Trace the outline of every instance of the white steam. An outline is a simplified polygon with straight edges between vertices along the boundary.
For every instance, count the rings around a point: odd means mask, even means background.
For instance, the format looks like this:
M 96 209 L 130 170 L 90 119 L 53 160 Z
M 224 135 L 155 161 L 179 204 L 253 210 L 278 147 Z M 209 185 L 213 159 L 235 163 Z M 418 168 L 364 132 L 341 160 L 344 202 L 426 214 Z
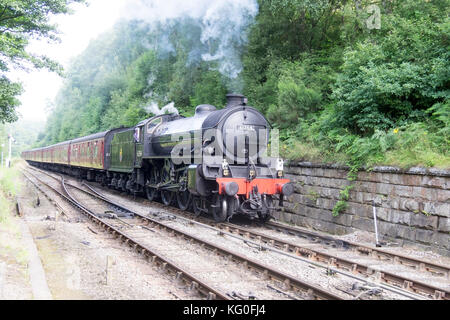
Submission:
M 214 61 L 218 60 L 220 65 L 219 71 L 231 79 L 237 78 L 242 70 L 242 65 L 238 48 L 247 42 L 247 37 L 245 31 L 258 12 L 258 7 L 256 1 L 228 0 L 223 0 L 219 1 L 211 1 L 210 5 L 203 16 L 203 31 L 201 37 L 201 41 L 205 44 L 211 41 L 219 41 L 217 51 L 203 54 L 202 57 L 204 61 Z
M 242 64 L 240 55 L 241 49 L 247 42 L 246 30 L 253 22 L 258 12 L 257 0 L 132 0 L 126 6 L 124 11 L 128 19 L 140 20 L 150 25 L 158 23 L 164 23 L 172 19 L 183 18 L 191 18 L 201 21 L 201 49 L 195 48 L 190 57 L 196 56 L 205 61 L 213 61 L 217 62 L 219 72 L 229 79 L 238 82 L 238 77 L 242 70 Z M 167 51 L 174 51 L 166 36 L 154 46 L 167 47 Z
M 174 113 L 175 114 L 179 114 L 179 112 L 175 107 L 173 102 L 167 105 L 160 109 L 159 108 L 157 104 L 153 102 L 152 102 L 147 105 L 144 108 L 147 113 L 151 113 L 155 115 L 156 116 L 165 114 L 170 113 L 170 114 Z

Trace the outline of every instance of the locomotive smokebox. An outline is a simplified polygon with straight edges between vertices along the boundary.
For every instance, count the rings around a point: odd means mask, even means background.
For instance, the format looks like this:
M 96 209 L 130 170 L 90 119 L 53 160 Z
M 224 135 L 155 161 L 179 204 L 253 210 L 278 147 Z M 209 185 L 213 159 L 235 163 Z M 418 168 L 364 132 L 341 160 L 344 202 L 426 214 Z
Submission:
M 226 95 L 227 103 L 226 108 L 228 108 L 236 106 L 243 106 L 247 105 L 248 100 L 244 95 L 238 94 L 228 94 Z

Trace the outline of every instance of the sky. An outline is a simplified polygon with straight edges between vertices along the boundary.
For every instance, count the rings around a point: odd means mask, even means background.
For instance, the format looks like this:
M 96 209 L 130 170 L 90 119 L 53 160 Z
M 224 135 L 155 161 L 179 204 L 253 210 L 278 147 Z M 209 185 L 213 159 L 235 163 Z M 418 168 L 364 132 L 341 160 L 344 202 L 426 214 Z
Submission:
M 120 17 L 122 8 L 123 8 L 127 0 L 89 0 L 89 5 L 72 4 L 71 7 L 75 12 L 70 15 L 62 15 L 52 17 L 51 22 L 57 24 L 61 39 L 61 43 L 49 43 L 46 41 L 31 40 L 27 50 L 34 53 L 44 54 L 60 63 L 66 68 L 69 64 L 70 60 L 84 51 L 91 40 L 95 38 L 112 27 Z M 22 104 L 17 110 L 24 120 L 41 121 L 45 121 L 50 112 L 47 106 L 53 101 L 62 85 L 63 79 L 56 74 L 44 70 L 22 71 L 15 70 L 10 73 L 10 77 L 15 81 L 20 81 L 24 88 L 24 92 L 20 97 Z

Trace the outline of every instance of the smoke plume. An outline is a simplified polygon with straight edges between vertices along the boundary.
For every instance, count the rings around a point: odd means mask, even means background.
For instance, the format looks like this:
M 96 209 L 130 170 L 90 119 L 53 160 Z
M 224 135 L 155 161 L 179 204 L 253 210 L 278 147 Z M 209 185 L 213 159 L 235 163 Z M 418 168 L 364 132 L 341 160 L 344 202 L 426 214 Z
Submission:
M 134 0 L 127 4 L 125 11 L 128 19 L 139 20 L 153 27 L 165 23 L 169 23 L 174 20 L 185 18 L 191 18 L 199 21 L 201 30 L 200 41 L 199 45 L 193 49 L 189 56 L 191 60 L 198 58 L 204 61 L 216 62 L 218 71 L 229 80 L 229 91 L 242 91 L 242 81 L 239 76 L 242 70 L 241 51 L 247 42 L 246 30 L 253 22 L 258 12 L 257 0 L 138 0 Z M 162 34 L 154 46 L 163 47 L 169 53 L 175 50 L 166 35 Z
M 144 108 L 147 113 L 151 113 L 155 115 L 155 116 L 162 115 L 168 113 L 180 114 L 179 113 L 179 112 L 175 107 L 173 102 L 167 105 L 160 109 L 159 108 L 157 104 L 153 102 L 152 102 L 145 106 Z

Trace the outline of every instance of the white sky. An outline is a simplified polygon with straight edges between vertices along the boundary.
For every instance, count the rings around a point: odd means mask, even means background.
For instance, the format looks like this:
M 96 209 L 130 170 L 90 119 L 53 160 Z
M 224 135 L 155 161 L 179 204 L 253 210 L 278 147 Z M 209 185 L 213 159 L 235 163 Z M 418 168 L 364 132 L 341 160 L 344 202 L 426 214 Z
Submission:
M 89 0 L 89 6 L 73 4 L 72 8 L 75 12 L 71 15 L 66 15 L 56 16 L 51 19 L 52 23 L 58 24 L 60 33 L 61 43 L 50 44 L 45 41 L 32 40 L 28 48 L 29 52 L 44 54 L 60 63 L 65 67 L 67 67 L 71 59 L 82 53 L 92 39 L 111 28 L 120 17 L 122 9 L 127 0 Z M 45 121 L 49 112 L 46 108 L 49 102 L 53 101 L 63 82 L 62 78 L 55 74 L 42 70 L 29 72 L 21 71 L 12 71 L 10 74 L 11 79 L 22 82 L 24 88 L 24 92 L 20 98 L 22 104 L 17 110 L 24 120 Z

